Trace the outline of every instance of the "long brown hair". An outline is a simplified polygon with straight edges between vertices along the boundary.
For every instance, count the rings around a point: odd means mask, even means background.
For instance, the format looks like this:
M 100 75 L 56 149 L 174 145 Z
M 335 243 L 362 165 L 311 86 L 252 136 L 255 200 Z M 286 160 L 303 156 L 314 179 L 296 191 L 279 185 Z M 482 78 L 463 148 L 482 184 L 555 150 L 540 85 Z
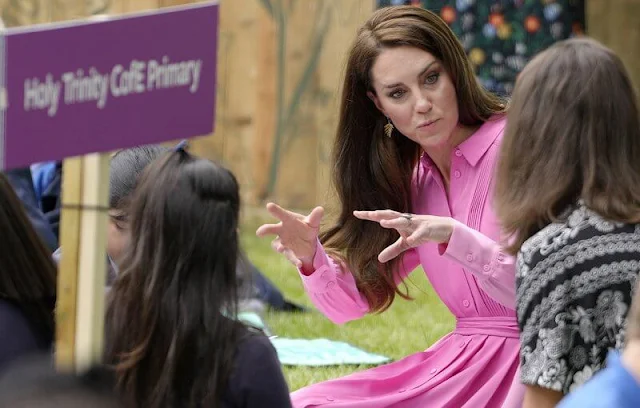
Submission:
M 109 296 L 106 320 L 106 361 L 115 367 L 118 389 L 128 406 L 149 408 L 188 406 L 218 407 L 230 377 L 237 343 L 247 330 L 233 319 L 237 312 L 236 262 L 238 258 L 238 239 L 237 232 L 240 202 L 237 181 L 230 171 L 207 160 L 195 158 L 181 149 L 150 164 L 143 174 L 128 208 L 131 216 L 130 241 L 118 275 Z
M 56 283 L 57 269 L 50 252 L 40 238 L 29 220 L 22 204 L 5 175 L 0 173 L 0 229 L 4 238 L 0 250 L 0 299 L 8 301 L 20 308 L 33 328 L 44 342 L 48 343 L 53 340 L 54 328 L 54 308 L 56 293 Z
M 499 160 L 495 201 L 496 211 L 505 231 L 511 238 L 509 251 L 515 254 L 526 240 L 543 226 L 558 219 L 567 208 L 581 199 L 588 207 L 610 220 L 631 223 L 640 222 L 640 122 L 637 101 L 630 79 L 620 59 L 610 50 L 591 39 L 572 39 L 557 43 L 537 56 L 527 65 L 518 78 L 513 94 Z
M 505 111 L 503 101 L 482 88 L 477 81 L 462 46 L 446 23 L 432 12 L 413 6 L 400 6 L 381 9 L 375 12 L 359 31 L 349 53 L 343 87 L 339 122 L 333 152 L 333 179 L 341 206 L 341 211 L 336 224 L 321 235 L 321 240 L 328 251 L 344 260 L 351 267 L 359 289 L 368 300 L 371 311 L 382 311 L 389 307 L 397 294 L 407 298 L 395 285 L 393 274 L 401 265 L 401 257 L 384 265 L 378 264 L 377 255 L 399 237 L 395 231 L 383 229 L 374 223 L 359 221 L 351 215 L 354 210 L 391 209 L 402 212 L 411 212 L 411 186 L 412 174 L 421 153 L 420 145 L 397 133 L 393 138 L 386 138 L 383 130 L 386 119 L 369 98 L 367 92 L 375 92 L 372 85 L 371 69 L 377 57 L 383 49 L 404 46 L 415 47 L 428 52 L 440 60 L 451 77 L 456 89 L 460 124 L 470 126 L 479 125 L 496 113 Z

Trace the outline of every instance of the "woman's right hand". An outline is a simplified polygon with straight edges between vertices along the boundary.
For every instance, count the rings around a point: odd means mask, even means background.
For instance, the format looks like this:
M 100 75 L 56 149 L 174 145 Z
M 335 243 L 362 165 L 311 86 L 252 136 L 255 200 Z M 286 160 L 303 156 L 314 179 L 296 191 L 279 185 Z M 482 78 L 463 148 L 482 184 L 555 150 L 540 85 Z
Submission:
M 313 270 L 313 259 L 315 254 L 320 224 L 325 210 L 321 207 L 314 208 L 309 215 L 305 216 L 285 209 L 273 203 L 268 203 L 266 207 L 270 214 L 281 221 L 276 224 L 265 224 L 259 227 L 256 232 L 257 236 L 262 237 L 269 235 L 275 235 L 276 237 L 272 242 L 272 248 L 283 255 L 296 267 L 305 270 Z

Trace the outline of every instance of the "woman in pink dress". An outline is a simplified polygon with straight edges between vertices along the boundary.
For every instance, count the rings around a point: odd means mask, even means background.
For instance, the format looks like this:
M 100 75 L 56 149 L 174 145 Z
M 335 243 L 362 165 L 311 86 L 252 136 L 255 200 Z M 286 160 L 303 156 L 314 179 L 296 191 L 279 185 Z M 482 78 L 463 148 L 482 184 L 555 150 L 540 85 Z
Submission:
M 334 181 L 340 201 L 341 212 L 335 226 L 319 234 L 323 208 L 317 207 L 307 216 L 296 214 L 271 203 L 266 208 L 281 222 L 260 226 L 257 235 L 277 235 L 272 246 L 297 266 L 309 296 L 320 311 L 337 324 L 387 309 L 396 295 L 405 296 L 404 278 L 421 264 L 438 295 L 457 319 L 455 330 L 424 351 L 384 366 L 306 387 L 292 394 L 294 407 L 366 407 L 441 408 L 520 407 L 523 391 L 517 379 L 519 345 L 517 324 L 514 308 L 514 259 L 501 249 L 499 226 L 492 209 L 492 183 L 497 154 L 505 122 L 503 101 L 484 90 L 477 82 L 462 47 L 448 26 L 437 15 L 418 7 L 392 7 L 376 11 L 359 31 L 348 58 L 340 117 L 334 149 Z

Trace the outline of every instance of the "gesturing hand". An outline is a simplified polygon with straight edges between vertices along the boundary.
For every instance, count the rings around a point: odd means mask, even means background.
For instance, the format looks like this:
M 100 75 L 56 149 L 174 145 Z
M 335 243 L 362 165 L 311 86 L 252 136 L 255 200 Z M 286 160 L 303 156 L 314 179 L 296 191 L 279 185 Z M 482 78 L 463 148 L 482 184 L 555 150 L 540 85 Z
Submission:
M 281 221 L 276 224 L 265 224 L 259 227 L 256 232 L 257 236 L 262 237 L 268 235 L 276 235 L 276 237 L 272 242 L 272 248 L 278 252 L 284 254 L 286 258 L 298 268 L 307 267 L 311 266 L 315 253 L 320 224 L 325 210 L 321 207 L 317 207 L 307 216 L 287 210 L 273 203 L 269 203 L 266 207 L 270 214 Z
M 390 261 L 408 249 L 417 247 L 427 242 L 444 243 L 448 242 L 453 231 L 455 221 L 452 218 L 426 215 L 403 214 L 392 210 L 377 210 L 375 211 L 353 211 L 354 216 L 360 219 L 369 221 L 378 222 L 382 227 L 397 230 L 400 235 L 398 240 L 379 253 L 378 260 L 383 263 Z

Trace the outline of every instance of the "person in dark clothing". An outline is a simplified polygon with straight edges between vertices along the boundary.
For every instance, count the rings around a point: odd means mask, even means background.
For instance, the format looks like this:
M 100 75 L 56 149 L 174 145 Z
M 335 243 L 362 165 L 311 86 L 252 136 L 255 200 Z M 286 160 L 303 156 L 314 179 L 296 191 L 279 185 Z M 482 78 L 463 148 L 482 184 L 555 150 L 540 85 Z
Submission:
M 105 361 L 115 370 L 118 392 L 127 406 L 151 408 L 162 407 L 291 407 L 289 393 L 274 348 L 263 334 L 249 329 L 235 319 L 238 309 L 236 268 L 239 248 L 238 225 L 240 203 L 238 182 L 230 171 L 207 160 L 195 158 L 181 148 L 149 164 L 140 179 L 128 206 L 128 222 L 127 243 L 119 261 L 120 270 L 108 295 L 105 325 Z
M 48 248 L 52 251 L 56 249 L 58 245 L 57 233 L 52 229 L 52 225 L 43 212 L 39 205 L 33 185 L 31 169 L 28 167 L 24 168 L 14 169 L 5 172 L 5 175 L 22 203 L 28 217 L 37 233 Z
M 13 188 L 4 174 L 0 174 L 0 231 L 2 231 L 3 243 L 0 247 L 0 372 L 15 358 L 40 350 L 50 350 L 54 334 L 54 309 L 56 294 L 56 268 L 49 251 L 34 229 L 28 218 L 25 210 Z
M 277 311 L 292 312 L 306 312 L 307 308 L 292 302 L 284 297 L 283 293 L 252 263 L 245 251 L 241 249 L 237 265 L 237 276 L 239 277 L 242 292 L 240 298 L 242 300 L 249 301 L 254 298 L 267 305 L 272 309 Z

